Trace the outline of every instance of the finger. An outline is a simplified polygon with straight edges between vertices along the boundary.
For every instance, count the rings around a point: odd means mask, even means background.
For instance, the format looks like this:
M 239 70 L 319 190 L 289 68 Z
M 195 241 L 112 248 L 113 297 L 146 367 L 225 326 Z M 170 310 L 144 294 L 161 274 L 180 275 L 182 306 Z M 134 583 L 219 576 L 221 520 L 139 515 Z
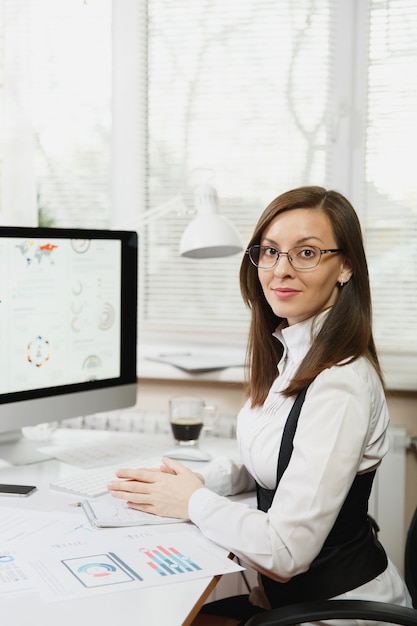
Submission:
M 151 496 L 147 484 L 132 482 L 124 485 L 122 480 L 122 483 L 113 482 L 109 483 L 107 487 L 111 495 L 120 499 L 127 500 L 127 501 L 131 500 L 136 503 L 145 502 L 150 502 Z
M 127 501 L 129 501 L 130 497 L 131 497 L 131 493 L 119 490 L 112 489 L 110 485 L 108 487 L 110 495 L 114 497 L 115 498 Z
M 192 471 L 177 460 L 171 459 L 170 457 L 166 457 L 164 456 L 162 460 L 165 466 L 170 469 L 173 470 L 173 473 L 178 474 L 182 474 Z
M 147 500 L 146 495 L 142 494 L 134 494 L 126 492 L 120 491 L 110 491 L 110 494 L 115 498 L 124 501 L 130 508 L 134 508 L 138 510 L 151 511 L 154 507 L 153 503 Z
M 142 468 L 119 468 L 115 473 L 118 478 L 132 480 L 137 480 L 143 482 L 154 482 L 157 474 L 160 473 L 160 469 L 156 468 L 149 469 L 149 468 L 144 469 Z
M 129 491 L 129 493 L 132 489 L 133 483 L 136 481 L 130 480 L 115 480 L 108 483 L 107 484 L 107 488 L 110 490 L 125 491 Z
M 148 513 L 156 514 L 155 512 L 155 508 L 153 504 L 148 504 L 144 503 L 138 504 L 134 502 L 128 501 L 126 503 L 129 508 Z
M 151 490 L 153 483 L 136 480 L 114 480 L 107 483 L 107 489 L 112 492 L 117 492 L 131 496 L 145 494 L 149 494 Z
M 163 473 L 175 475 L 176 474 L 175 470 L 165 465 L 161 465 L 160 471 Z

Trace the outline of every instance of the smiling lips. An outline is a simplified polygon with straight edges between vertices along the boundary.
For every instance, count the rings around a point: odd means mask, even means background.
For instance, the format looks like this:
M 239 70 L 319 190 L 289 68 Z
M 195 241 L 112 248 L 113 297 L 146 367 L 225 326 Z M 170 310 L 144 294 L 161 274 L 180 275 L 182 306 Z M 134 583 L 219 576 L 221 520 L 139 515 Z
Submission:
M 297 290 L 289 288 L 274 288 L 273 291 L 276 296 L 281 299 L 287 299 L 299 294 L 300 292 Z

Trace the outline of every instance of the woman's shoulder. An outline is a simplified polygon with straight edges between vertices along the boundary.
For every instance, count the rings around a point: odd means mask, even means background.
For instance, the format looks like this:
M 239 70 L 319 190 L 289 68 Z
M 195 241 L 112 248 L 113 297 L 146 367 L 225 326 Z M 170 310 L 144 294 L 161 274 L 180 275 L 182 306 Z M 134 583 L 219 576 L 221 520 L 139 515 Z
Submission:
M 362 356 L 354 360 L 346 360 L 330 367 L 324 370 L 318 375 L 317 380 L 318 384 L 328 384 L 341 389 L 347 388 L 350 390 L 355 390 L 365 392 L 377 393 L 379 395 L 384 395 L 383 385 L 375 368 L 371 362 L 366 357 Z

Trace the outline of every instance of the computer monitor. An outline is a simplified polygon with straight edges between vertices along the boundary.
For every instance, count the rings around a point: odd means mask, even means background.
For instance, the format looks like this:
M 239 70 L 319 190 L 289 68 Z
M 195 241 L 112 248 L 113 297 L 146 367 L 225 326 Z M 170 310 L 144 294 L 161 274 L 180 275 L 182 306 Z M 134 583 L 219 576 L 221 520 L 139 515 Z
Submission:
M 16 464 L 31 462 L 46 458 L 36 452 L 38 445 L 21 436 L 24 427 L 131 406 L 136 403 L 137 273 L 138 239 L 136 232 L 83 229 L 0 227 L 0 457 Z

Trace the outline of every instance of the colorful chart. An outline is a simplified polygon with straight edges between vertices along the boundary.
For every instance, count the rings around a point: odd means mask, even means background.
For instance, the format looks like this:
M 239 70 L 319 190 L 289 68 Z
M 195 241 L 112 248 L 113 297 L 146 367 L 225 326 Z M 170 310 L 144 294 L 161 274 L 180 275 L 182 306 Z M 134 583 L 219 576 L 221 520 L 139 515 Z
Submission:
M 94 562 L 90 563 L 87 563 L 79 567 L 78 570 L 79 573 L 85 573 L 88 575 L 95 577 L 99 577 L 108 576 L 112 573 L 116 571 L 116 566 L 107 563 Z
M 93 354 L 86 357 L 82 365 L 83 369 L 91 369 L 102 366 L 102 361 L 98 355 Z
M 54 263 L 53 254 L 58 247 L 57 245 L 49 242 L 46 242 L 43 244 L 36 245 L 34 241 L 30 240 L 23 240 L 20 244 L 15 245 L 19 250 L 26 259 L 27 266 L 31 264 L 33 260 L 37 260 L 39 264 L 48 260 L 52 264 Z
M 183 554 L 173 547 L 166 548 L 160 545 L 153 549 L 147 549 L 143 548 L 139 550 L 151 559 L 146 563 L 149 566 L 161 576 L 176 575 L 188 572 L 197 571 L 202 569 L 199 565 L 192 561 L 190 557 Z
M 9 563 L 13 561 L 14 561 L 14 557 L 12 555 L 8 554 L 4 555 L 0 555 L 0 565 L 3 564 Z
M 87 239 L 72 239 L 71 241 L 71 245 L 74 251 L 78 254 L 83 254 L 87 252 L 90 247 L 91 243 L 91 240 Z
M 113 325 L 115 318 L 115 312 L 113 306 L 107 302 L 103 304 L 103 309 L 100 313 L 99 318 L 99 322 L 98 326 L 100 330 L 107 330 Z
M 62 563 L 77 580 L 85 587 L 89 588 L 107 585 L 117 585 L 131 582 L 135 580 L 143 580 L 135 571 L 113 552 L 100 554 L 62 560 Z
M 50 358 L 50 345 L 49 341 L 45 338 L 39 335 L 32 340 L 28 342 L 27 347 L 27 361 L 34 365 L 38 368 L 48 362 Z

